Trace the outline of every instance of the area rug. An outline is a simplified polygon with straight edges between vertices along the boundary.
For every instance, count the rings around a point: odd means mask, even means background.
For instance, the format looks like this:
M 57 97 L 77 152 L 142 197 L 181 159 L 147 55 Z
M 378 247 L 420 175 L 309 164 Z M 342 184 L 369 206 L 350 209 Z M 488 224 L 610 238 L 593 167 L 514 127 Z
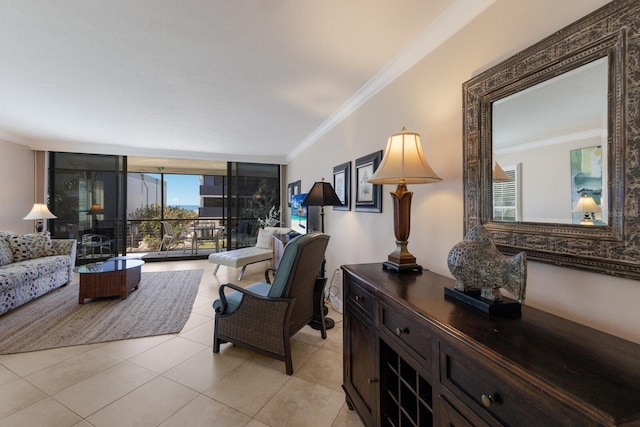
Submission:
M 78 284 L 74 283 L 53 291 L 12 311 L 0 316 L 0 354 L 7 354 L 149 336 L 176 333 L 182 329 L 189 318 L 203 272 L 203 270 L 185 270 L 166 272 L 143 272 L 138 290 L 131 291 L 125 301 L 118 297 L 87 299 L 83 305 L 78 304 Z

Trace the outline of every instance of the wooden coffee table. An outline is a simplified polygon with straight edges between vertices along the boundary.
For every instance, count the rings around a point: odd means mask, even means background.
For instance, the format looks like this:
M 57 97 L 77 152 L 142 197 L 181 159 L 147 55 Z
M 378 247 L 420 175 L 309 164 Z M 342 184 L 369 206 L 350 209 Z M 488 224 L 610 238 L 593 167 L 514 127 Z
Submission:
M 79 304 L 84 304 L 84 299 L 89 298 L 119 296 L 122 300 L 126 299 L 129 292 L 138 288 L 141 276 L 141 266 L 145 263 L 141 259 L 121 258 L 115 258 L 107 261 L 88 264 L 81 266 L 76 269 L 80 276 L 79 289 Z

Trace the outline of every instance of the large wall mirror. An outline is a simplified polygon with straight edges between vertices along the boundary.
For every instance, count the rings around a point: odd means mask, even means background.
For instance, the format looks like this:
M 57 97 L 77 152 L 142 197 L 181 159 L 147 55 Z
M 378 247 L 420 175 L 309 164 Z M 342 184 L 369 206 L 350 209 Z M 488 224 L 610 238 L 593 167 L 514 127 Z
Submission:
M 480 222 L 491 232 L 500 249 L 506 253 L 525 251 L 530 259 L 620 276 L 640 279 L 640 120 L 640 14 L 640 3 L 632 0 L 616 0 L 511 58 L 464 83 L 464 161 L 465 231 Z

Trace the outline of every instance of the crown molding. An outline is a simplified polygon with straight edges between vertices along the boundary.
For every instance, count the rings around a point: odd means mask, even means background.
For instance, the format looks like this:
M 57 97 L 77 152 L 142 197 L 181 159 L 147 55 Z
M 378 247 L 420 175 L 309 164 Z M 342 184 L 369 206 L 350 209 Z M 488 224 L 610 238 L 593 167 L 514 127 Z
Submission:
M 384 88 L 406 72 L 441 45 L 496 1 L 494 0 L 457 0 L 434 21 L 415 39 L 408 45 L 390 62 L 385 66 L 335 112 L 308 136 L 293 150 L 287 155 L 287 161 L 293 160 L 305 150 L 320 139 L 324 135 L 348 117 L 362 105 Z
M 0 129 L 0 140 L 4 140 L 9 142 L 27 146 L 31 147 L 32 143 L 34 142 L 30 140 L 19 136 L 7 131 Z

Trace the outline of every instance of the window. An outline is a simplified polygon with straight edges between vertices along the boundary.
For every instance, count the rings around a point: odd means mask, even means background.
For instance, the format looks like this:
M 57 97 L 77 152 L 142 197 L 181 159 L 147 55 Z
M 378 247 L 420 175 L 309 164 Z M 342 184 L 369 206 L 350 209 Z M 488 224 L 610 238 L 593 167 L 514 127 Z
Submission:
M 521 178 L 520 171 L 520 163 L 514 165 L 502 167 L 504 171 L 512 180 L 505 182 L 493 182 L 493 219 L 496 221 L 521 221 L 521 214 L 520 183 Z

